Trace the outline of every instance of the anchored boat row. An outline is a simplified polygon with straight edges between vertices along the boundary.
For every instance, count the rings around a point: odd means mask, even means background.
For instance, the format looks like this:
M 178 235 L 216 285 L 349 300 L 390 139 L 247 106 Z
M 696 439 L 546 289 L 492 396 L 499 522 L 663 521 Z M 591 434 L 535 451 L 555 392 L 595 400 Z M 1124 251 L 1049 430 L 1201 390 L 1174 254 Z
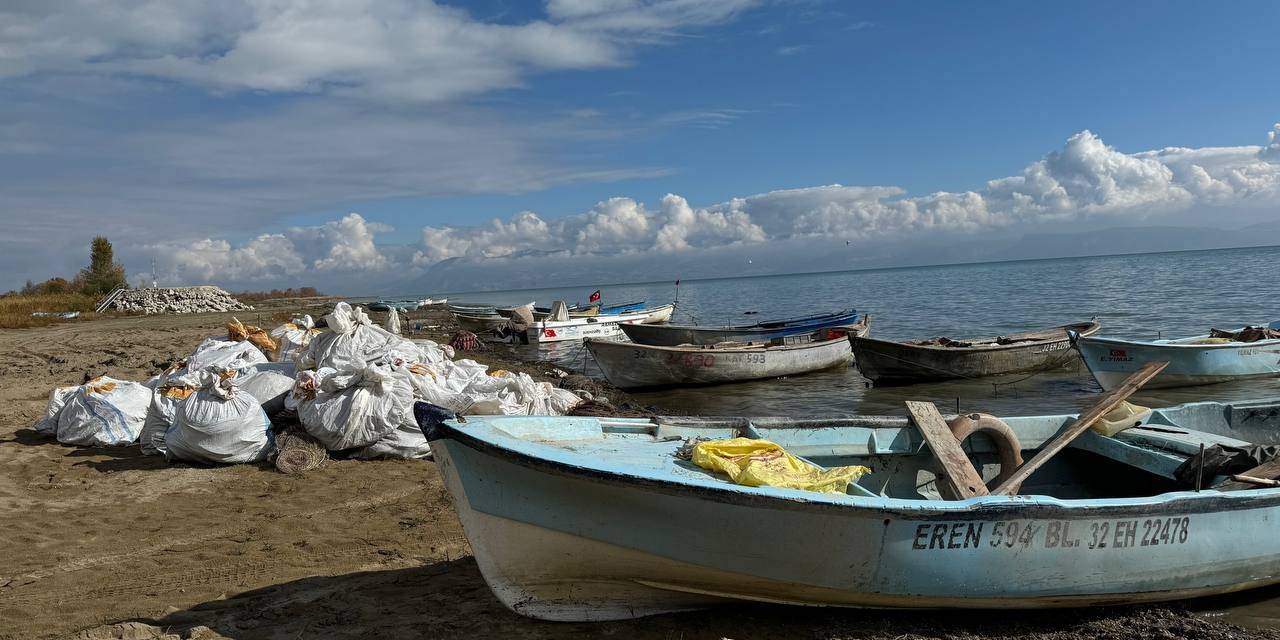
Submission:
M 1257 377 L 1280 376 L 1280 321 L 1264 327 L 1211 331 L 1208 335 L 1174 340 L 1134 341 L 1099 336 L 1102 326 L 1095 320 L 1026 332 L 974 339 L 934 338 L 910 341 L 893 341 L 870 337 L 870 317 L 850 310 L 743 325 L 710 326 L 669 324 L 674 304 L 649 307 L 642 301 L 610 306 L 568 307 L 562 303 L 543 309 L 531 303 L 514 307 L 487 305 L 450 305 L 461 327 L 487 338 L 542 342 L 583 340 L 608 381 L 621 388 L 725 383 L 795 375 L 855 364 L 863 376 L 880 387 L 1069 369 L 1084 363 L 1105 391 L 1143 365 L 1156 360 L 1171 363 L 1149 386 L 1162 387 L 1195 385 Z

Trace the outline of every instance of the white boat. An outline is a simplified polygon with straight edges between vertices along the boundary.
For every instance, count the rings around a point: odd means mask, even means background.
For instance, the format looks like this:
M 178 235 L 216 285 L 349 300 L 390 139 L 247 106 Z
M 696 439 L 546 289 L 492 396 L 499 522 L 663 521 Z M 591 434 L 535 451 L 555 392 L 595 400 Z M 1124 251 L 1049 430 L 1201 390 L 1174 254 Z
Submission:
M 848 331 L 840 329 L 824 329 L 814 333 L 754 343 L 727 342 L 708 346 L 688 345 L 675 347 L 643 345 L 608 339 L 585 339 L 584 343 L 610 383 L 620 388 L 630 388 L 727 383 L 795 375 L 850 365 L 852 354 Z
M 590 317 L 571 318 L 568 314 L 568 306 L 562 301 L 555 301 L 546 319 L 536 321 L 527 331 L 528 340 L 543 343 L 577 340 L 588 338 L 606 338 L 621 334 L 620 324 L 626 322 L 642 322 L 650 316 L 648 311 L 629 314 L 601 315 Z
M 666 304 L 655 307 L 639 309 L 634 313 L 644 313 L 648 316 L 643 320 L 639 324 L 660 324 L 668 322 L 671 318 L 675 308 L 674 304 Z
M 425 308 L 435 306 L 439 306 L 447 304 L 449 298 L 425 298 L 418 301 L 418 308 Z
M 1134 341 L 1093 336 L 1077 338 L 1074 342 L 1088 368 L 1103 389 L 1109 390 L 1120 384 L 1126 377 L 1148 362 L 1164 361 L 1170 364 L 1145 387 L 1164 388 L 1211 384 L 1246 379 L 1280 376 L 1280 338 L 1241 341 L 1239 337 L 1245 329 L 1230 331 L 1214 331 L 1207 335 L 1186 338 L 1149 341 Z M 1269 326 L 1270 331 L 1280 330 L 1280 321 Z M 1262 329 L 1252 329 L 1256 335 L 1266 335 Z
M 1198 403 L 1154 410 L 1112 437 L 1087 429 L 1015 491 L 948 501 L 939 496 L 938 458 L 905 417 L 779 418 L 630 418 L 478 416 L 422 425 L 481 572 L 497 599 L 519 614 L 544 620 L 587 621 L 623 619 L 741 602 L 883 608 L 1053 608 L 1164 601 L 1243 590 L 1280 582 L 1280 487 L 1260 486 L 1209 470 L 1192 471 L 1192 487 L 1179 471 L 1202 446 L 1280 442 L 1280 399 L 1249 403 Z M 739 484 L 687 461 L 680 453 L 698 438 L 725 439 L 739 437 L 768 440 L 821 468 L 863 464 L 871 469 L 841 494 Z M 1075 421 L 1073 415 L 1003 418 L 1019 450 L 1030 456 Z M 999 464 L 998 452 L 989 439 L 972 438 L 965 448 L 987 482 Z

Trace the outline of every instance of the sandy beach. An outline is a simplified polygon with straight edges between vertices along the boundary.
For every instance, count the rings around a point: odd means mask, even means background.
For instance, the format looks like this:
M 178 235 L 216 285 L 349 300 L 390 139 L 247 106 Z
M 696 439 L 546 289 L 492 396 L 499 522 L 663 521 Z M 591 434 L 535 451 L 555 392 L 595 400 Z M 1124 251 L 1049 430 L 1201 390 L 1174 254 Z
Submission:
M 141 381 L 188 353 L 202 337 L 219 333 L 233 313 L 190 316 L 122 317 L 0 332 L 0 544 L 0 638 L 130 638 L 467 637 L 696 639 L 743 638 L 1059 638 L 1280 637 L 1278 632 L 1239 629 L 1189 612 L 1182 606 L 1013 613 L 1006 612 L 912 613 L 821 610 L 752 605 L 613 623 L 573 624 L 537 622 L 509 612 L 492 596 L 481 577 L 433 463 L 420 461 L 335 461 L 301 476 L 283 475 L 270 466 L 199 467 L 141 455 L 136 447 L 114 449 L 67 447 L 32 431 L 53 386 L 79 384 L 88 372 Z M 242 321 L 271 327 L 291 309 L 279 308 L 236 314 Z M 472 357 L 496 367 L 521 368 L 499 347 Z M 420 336 L 440 340 L 451 329 L 438 311 L 423 322 L 441 326 Z M 545 367 L 525 365 L 521 369 L 543 380 Z

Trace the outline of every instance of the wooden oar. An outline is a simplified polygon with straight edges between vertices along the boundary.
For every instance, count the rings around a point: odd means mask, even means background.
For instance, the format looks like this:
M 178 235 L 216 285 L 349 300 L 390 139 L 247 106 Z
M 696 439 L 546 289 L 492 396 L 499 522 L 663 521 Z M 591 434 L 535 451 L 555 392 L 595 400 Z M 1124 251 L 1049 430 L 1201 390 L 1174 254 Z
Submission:
M 961 443 L 955 438 L 948 425 L 933 403 L 927 402 L 907 401 L 906 406 L 913 420 L 936 457 L 943 467 L 944 473 L 936 479 L 948 490 L 942 493 L 949 499 L 965 499 L 989 494 L 981 477 L 961 447 Z
M 1166 362 L 1149 362 L 1131 375 L 1119 386 L 1106 393 L 1086 411 L 1042 446 L 1038 452 L 991 492 L 992 495 L 1013 495 L 1022 482 L 1101 418 L 1115 409 L 1130 396 L 1164 369 L 1170 363 Z

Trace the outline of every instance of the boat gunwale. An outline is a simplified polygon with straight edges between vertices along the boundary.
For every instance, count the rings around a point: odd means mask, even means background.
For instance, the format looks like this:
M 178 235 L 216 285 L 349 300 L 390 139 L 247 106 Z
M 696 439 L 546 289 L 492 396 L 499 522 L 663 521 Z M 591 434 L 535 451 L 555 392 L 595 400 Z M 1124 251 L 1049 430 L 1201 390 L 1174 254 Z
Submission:
M 923 350 L 947 353 L 965 353 L 995 351 L 1010 351 L 1022 348 L 1039 347 L 1049 344 L 1072 341 L 1070 336 L 1065 334 L 1060 337 L 1046 337 L 1042 339 L 1031 339 L 1009 344 L 976 344 L 965 347 L 948 346 L 936 344 L 912 344 L 908 342 L 861 336 L 852 336 L 855 350 L 860 343 L 881 345 L 886 344 L 909 350 Z M 1046 329 L 1013 334 L 1004 337 L 1026 336 L 1050 332 L 1058 330 L 1073 331 L 1078 327 L 1084 327 L 1086 331 L 1078 332 L 1081 338 L 1097 339 L 1090 337 L 1101 330 L 1101 324 L 1095 320 L 1086 322 L 1074 323 Z M 996 341 L 996 337 L 964 339 L 956 341 L 979 343 Z
M 846 494 L 811 494 L 798 490 L 733 485 L 711 486 L 635 473 L 612 471 L 547 458 L 507 447 L 467 432 L 447 421 L 438 425 L 428 439 L 433 442 L 444 439 L 452 440 L 483 454 L 493 455 L 524 467 L 567 477 L 584 478 L 595 482 L 644 488 L 670 495 L 684 495 L 737 506 L 844 512 L 860 512 L 915 521 L 958 521 L 1008 519 L 1096 519 L 1115 517 L 1129 517 L 1138 512 L 1146 516 L 1180 515 L 1262 509 L 1280 506 L 1280 487 L 1262 487 L 1229 492 L 1184 490 L 1132 498 L 1104 498 L 1062 499 L 1049 496 L 987 495 L 958 501 L 922 500 Z M 655 424 L 651 419 L 614 419 L 608 421 L 641 424 Z M 572 451 L 558 450 L 564 456 L 585 457 Z M 475 416 L 472 420 L 488 422 L 489 416 Z M 507 436 L 531 444 L 549 445 Z M 855 419 L 860 416 L 839 416 L 840 419 Z
M 652 327 L 675 330 L 712 331 L 718 332 L 727 330 L 757 332 L 764 332 L 786 329 L 790 326 L 830 320 L 846 317 L 850 317 L 856 321 L 859 315 L 855 309 L 846 309 L 841 311 L 804 317 L 764 321 L 750 325 L 680 325 L 674 324 L 648 325 Z
M 1175 342 L 1165 342 L 1130 340 L 1119 338 L 1092 336 L 1081 336 L 1080 342 L 1110 345 L 1123 345 L 1132 347 L 1153 348 L 1227 349 L 1250 348 L 1262 346 L 1280 346 L 1280 338 L 1265 339 L 1252 342 L 1241 342 L 1235 341 L 1223 343 L 1210 343 L 1198 344 Z M 1176 340 L 1206 339 L 1211 337 L 1208 333 L 1202 336 L 1193 336 Z
M 608 343 L 607 348 L 623 347 L 647 349 L 658 351 L 689 353 L 747 353 L 772 352 L 807 349 L 830 346 L 841 341 L 848 341 L 850 336 L 846 335 L 840 337 L 800 344 L 784 345 L 778 345 L 725 342 L 740 345 L 735 347 L 720 347 L 716 345 L 686 345 L 674 346 L 648 345 L 605 338 L 588 337 L 583 339 L 584 344 L 589 343 L 597 344 Z

